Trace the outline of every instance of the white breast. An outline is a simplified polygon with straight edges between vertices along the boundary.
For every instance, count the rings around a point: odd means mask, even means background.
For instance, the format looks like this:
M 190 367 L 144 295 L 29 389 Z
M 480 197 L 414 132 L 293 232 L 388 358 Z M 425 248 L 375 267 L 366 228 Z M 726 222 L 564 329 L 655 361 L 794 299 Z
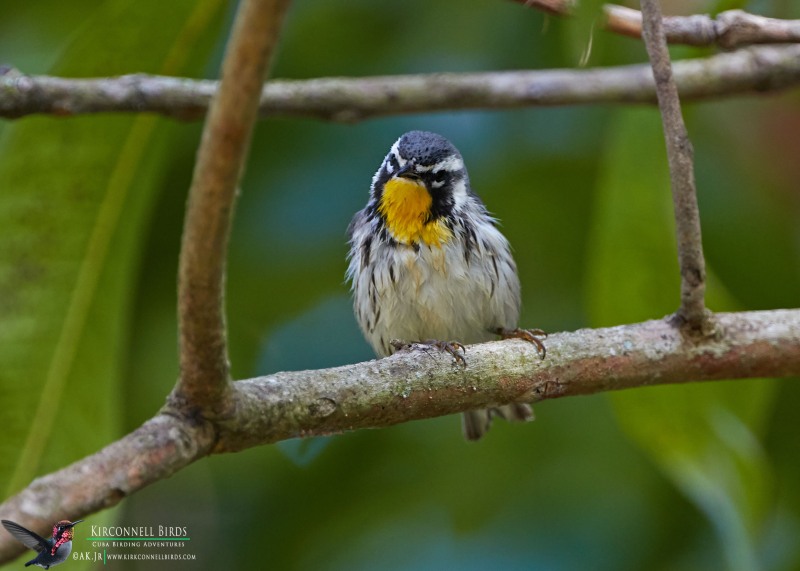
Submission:
M 353 282 L 355 312 L 361 329 L 378 355 L 388 355 L 394 350 L 389 343 L 395 339 L 409 342 L 429 340 L 456 341 L 466 344 L 497 338 L 490 331 L 499 327 L 512 328 L 517 326 L 520 304 L 519 281 L 507 241 L 492 224 L 481 224 L 477 240 L 468 246 L 458 236 L 442 247 L 421 245 L 417 248 L 370 239 L 365 247 L 364 241 L 371 234 L 368 223 L 354 231 L 353 243 L 360 246 L 360 252 L 354 247 L 348 272 Z

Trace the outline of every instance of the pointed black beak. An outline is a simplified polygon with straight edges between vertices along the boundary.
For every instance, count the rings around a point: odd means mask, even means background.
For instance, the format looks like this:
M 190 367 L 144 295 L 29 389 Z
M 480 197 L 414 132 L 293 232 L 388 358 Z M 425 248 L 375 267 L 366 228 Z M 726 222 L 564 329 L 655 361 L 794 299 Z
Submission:
M 85 520 L 77 520 L 71 523 L 67 526 L 65 527 L 71 528 L 78 524 L 79 523 L 83 522 Z
M 414 169 L 414 165 L 410 160 L 395 173 L 395 177 L 402 177 L 412 179 L 417 179 L 419 178 Z

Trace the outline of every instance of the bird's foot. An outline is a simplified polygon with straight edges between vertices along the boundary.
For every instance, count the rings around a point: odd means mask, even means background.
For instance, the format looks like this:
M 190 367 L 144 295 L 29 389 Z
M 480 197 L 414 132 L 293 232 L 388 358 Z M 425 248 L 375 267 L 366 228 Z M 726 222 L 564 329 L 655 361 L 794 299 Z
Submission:
M 466 367 L 466 361 L 464 357 L 465 351 L 464 345 L 459 342 L 455 341 L 428 340 L 417 342 L 409 342 L 397 340 L 393 340 L 389 343 L 397 350 L 401 350 L 420 349 L 424 351 L 434 348 L 449 353 L 453 358 L 454 362 Z
M 521 339 L 532 343 L 537 346 L 537 351 L 543 360 L 546 355 L 546 349 L 544 345 L 543 340 L 547 338 L 547 333 L 540 329 L 526 329 L 516 328 L 512 329 L 500 328 L 496 328 L 493 332 L 499 335 L 504 339 Z

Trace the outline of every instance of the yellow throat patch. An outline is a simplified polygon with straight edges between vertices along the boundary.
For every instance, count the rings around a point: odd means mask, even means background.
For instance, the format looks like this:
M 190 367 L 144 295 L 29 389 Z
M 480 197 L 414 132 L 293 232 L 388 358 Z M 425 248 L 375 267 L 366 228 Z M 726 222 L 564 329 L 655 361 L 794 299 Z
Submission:
M 394 239 L 401 243 L 408 244 L 421 242 L 429 246 L 440 246 L 445 243 L 452 237 L 452 233 L 442 220 L 428 221 L 432 199 L 426 187 L 422 183 L 406 178 L 396 177 L 391 179 L 385 184 L 378 208 L 383 217 L 388 228 Z

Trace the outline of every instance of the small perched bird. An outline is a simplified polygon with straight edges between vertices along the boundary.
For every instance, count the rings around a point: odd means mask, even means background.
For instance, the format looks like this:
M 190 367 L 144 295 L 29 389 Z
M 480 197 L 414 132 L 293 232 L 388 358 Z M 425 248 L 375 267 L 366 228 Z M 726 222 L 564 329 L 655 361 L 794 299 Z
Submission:
M 373 178 L 368 203 L 364 209 L 356 213 L 348 229 L 350 248 L 347 276 L 352 286 L 356 319 L 367 340 L 379 356 L 386 356 L 415 342 L 423 342 L 447 351 L 464 366 L 463 345 L 491 340 L 494 336 L 523 338 L 535 344 L 544 358 L 545 348 L 538 336 L 545 334 L 540 330 L 522 330 L 517 328 L 520 309 L 520 284 L 509 244 L 479 198 L 472 190 L 462 155 L 445 137 L 431 132 L 413 131 L 404 134 L 394 143 Z M 520 403 L 467 412 L 463 415 L 463 429 L 466 439 L 477 440 L 488 430 L 493 414 L 509 420 L 527 421 L 533 418 L 529 404 Z
M 53 527 L 52 539 L 46 539 L 18 524 L 8 520 L 2 520 L 2 524 L 14 537 L 28 548 L 38 552 L 35 558 L 27 562 L 24 566 L 36 565 L 46 569 L 63 562 L 69 557 L 72 547 L 73 527 L 82 520 L 71 522 L 67 520 L 58 521 Z

